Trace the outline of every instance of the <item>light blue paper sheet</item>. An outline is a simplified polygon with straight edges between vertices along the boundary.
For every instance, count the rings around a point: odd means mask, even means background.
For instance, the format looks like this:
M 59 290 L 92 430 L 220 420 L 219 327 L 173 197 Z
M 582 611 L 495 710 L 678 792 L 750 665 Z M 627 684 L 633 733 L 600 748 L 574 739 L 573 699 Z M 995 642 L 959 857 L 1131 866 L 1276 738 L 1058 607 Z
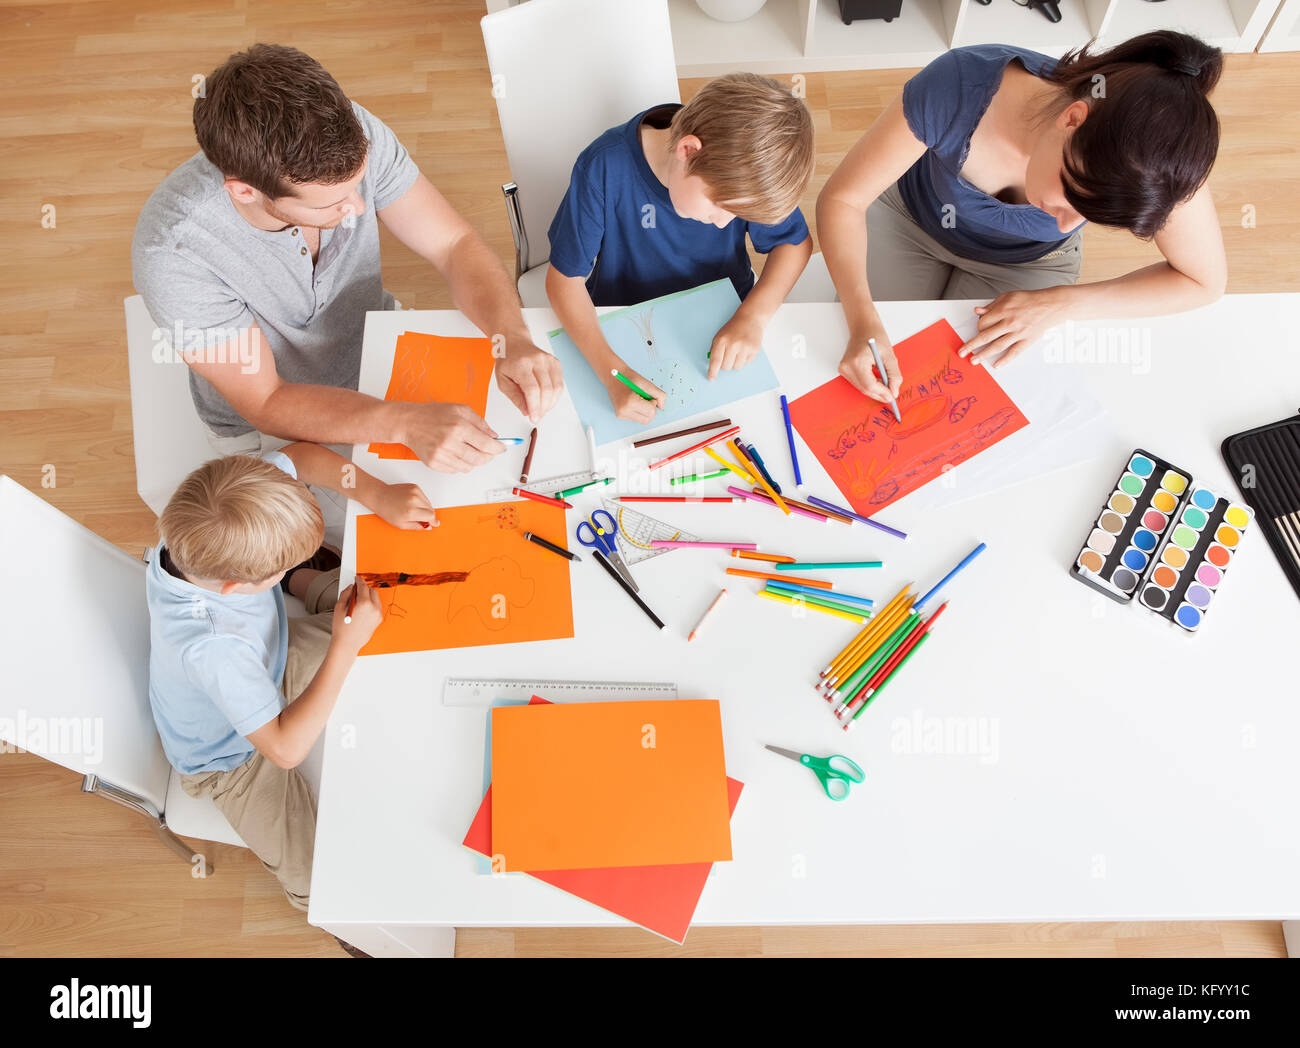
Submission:
M 776 388 L 777 378 L 764 352 L 739 371 L 723 371 L 711 382 L 707 379 L 708 353 L 716 332 L 731 318 L 740 303 L 730 279 L 724 278 L 705 285 L 602 315 L 599 323 L 612 349 L 632 368 L 664 390 L 668 402 L 649 427 L 617 418 L 604 386 L 563 329 L 549 333 L 550 345 L 564 368 L 564 378 L 582 422 L 593 427 L 597 444 L 604 444 Z

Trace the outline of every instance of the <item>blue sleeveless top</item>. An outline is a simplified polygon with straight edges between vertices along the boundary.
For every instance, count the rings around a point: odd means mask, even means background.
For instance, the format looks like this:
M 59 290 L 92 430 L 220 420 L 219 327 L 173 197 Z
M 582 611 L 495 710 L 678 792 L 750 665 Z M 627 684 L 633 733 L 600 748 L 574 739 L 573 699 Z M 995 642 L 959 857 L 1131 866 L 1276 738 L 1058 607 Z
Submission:
M 1027 71 L 1039 77 L 1054 67 L 1056 59 L 1015 46 L 991 44 L 956 48 L 935 59 L 903 86 L 903 112 L 913 134 L 929 148 L 897 182 L 901 196 L 918 224 L 931 236 L 957 255 L 979 262 L 1016 263 L 1037 259 L 1062 245 L 1069 234 L 1062 236 L 1055 218 L 1031 204 L 1009 204 L 979 190 L 959 175 L 968 153 L 972 135 L 1000 85 L 1004 69 L 1011 62 L 1018 59 Z

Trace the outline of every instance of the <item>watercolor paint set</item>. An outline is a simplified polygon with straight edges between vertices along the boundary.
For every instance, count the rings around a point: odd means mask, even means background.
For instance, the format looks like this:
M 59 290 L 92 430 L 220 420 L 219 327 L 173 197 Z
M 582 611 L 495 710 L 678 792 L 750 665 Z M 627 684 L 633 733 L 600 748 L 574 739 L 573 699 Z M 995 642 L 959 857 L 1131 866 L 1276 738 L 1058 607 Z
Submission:
M 1254 515 L 1248 507 L 1195 483 L 1190 472 L 1140 448 L 1133 452 L 1102 507 L 1070 572 L 1075 578 L 1120 603 L 1129 604 L 1136 598 L 1145 609 L 1189 633 L 1199 630 Z

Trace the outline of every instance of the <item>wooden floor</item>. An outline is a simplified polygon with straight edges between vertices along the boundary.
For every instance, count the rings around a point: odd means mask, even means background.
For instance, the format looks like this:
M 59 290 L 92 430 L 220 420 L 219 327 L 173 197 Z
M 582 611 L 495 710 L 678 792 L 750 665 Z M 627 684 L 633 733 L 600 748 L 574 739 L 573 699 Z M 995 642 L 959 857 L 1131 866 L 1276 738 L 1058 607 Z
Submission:
M 129 240 L 139 208 L 160 179 L 196 150 L 190 121 L 192 76 L 210 71 L 230 53 L 258 41 L 293 44 L 316 56 L 355 98 L 391 125 L 427 174 L 508 262 L 512 252 L 498 185 L 508 179 L 478 26 L 482 0 L 393 0 L 367 4 L 313 0 L 87 0 L 22 5 L 0 0 L 0 317 L 0 469 L 132 554 L 154 541 L 154 517 L 135 494 L 122 299 L 131 294 Z M 0 955 L 240 955 L 344 956 L 330 936 L 307 925 L 248 852 L 217 846 L 218 874 L 199 882 L 128 811 L 79 793 L 76 776 L 28 755 L 0 755 Z M 842 928 L 695 929 L 680 950 L 640 931 L 474 930 L 460 933 L 458 952 L 467 955 L 1171 955 L 1284 955 L 1278 923 L 1055 924 Z M 1231 56 L 1215 101 L 1225 132 L 1212 186 L 1229 252 L 1231 292 L 1300 291 L 1294 244 L 1300 241 L 1295 172 L 1300 161 L 1300 55 Z M 805 212 L 838 159 L 901 87 L 908 70 L 808 75 L 807 97 L 817 123 L 819 157 Z M 436 274 L 384 233 L 385 284 L 409 307 L 436 308 L 451 304 Z M 1085 234 L 1083 279 L 1106 278 L 1154 259 L 1154 249 L 1126 235 L 1089 228 Z M 56 486 L 41 488 L 42 470 L 55 466 Z M 687 98 L 702 82 L 686 81 L 681 90 Z

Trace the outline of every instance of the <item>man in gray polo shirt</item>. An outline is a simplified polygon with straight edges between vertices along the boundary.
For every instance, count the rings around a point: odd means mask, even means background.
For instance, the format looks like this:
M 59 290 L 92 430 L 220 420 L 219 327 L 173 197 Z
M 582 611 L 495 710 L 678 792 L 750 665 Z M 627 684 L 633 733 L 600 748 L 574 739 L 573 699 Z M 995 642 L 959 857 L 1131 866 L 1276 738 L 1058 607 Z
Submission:
M 357 392 L 365 311 L 395 308 L 381 282 L 378 221 L 441 273 L 459 309 L 497 344 L 497 383 L 510 400 L 535 423 L 553 406 L 563 386 L 559 362 L 531 342 L 514 288 L 495 255 L 423 175 L 387 125 L 347 98 L 332 77 L 309 56 L 291 48 L 260 44 L 232 57 L 209 77 L 193 111 L 200 152 L 171 173 L 149 198 L 137 222 L 132 251 L 134 282 L 158 327 L 161 346 L 185 358 L 196 408 L 220 453 L 259 453 L 271 438 L 341 444 L 379 441 L 405 444 L 436 471 L 465 473 L 505 450 L 492 429 L 465 405 L 386 402 Z

